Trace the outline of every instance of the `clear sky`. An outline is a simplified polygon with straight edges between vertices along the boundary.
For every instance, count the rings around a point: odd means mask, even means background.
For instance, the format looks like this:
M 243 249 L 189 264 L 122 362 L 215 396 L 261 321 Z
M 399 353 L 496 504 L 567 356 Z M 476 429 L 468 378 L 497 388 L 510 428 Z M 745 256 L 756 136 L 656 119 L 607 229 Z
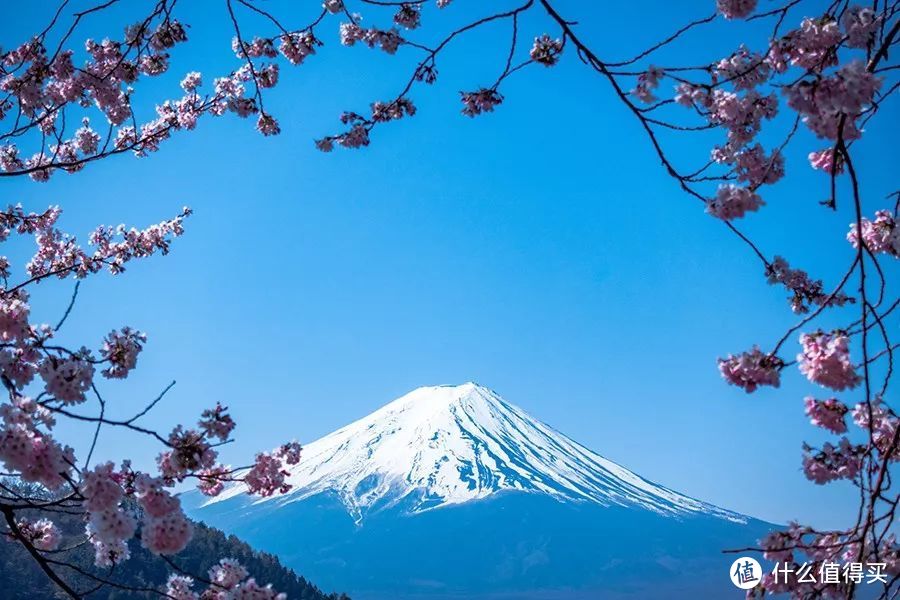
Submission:
M 3 199 L 36 210 L 58 202 L 66 210 L 60 225 L 83 238 L 98 223 L 146 226 L 191 205 L 196 211 L 170 255 L 135 264 L 122 276 L 88 279 L 61 340 L 96 345 L 110 329 L 129 323 L 150 335 L 133 379 L 103 387 L 113 413 L 131 415 L 171 380 L 179 382 L 146 423 L 162 428 L 190 420 L 218 400 L 229 405 L 238 423 L 237 442 L 222 452 L 233 465 L 286 439 L 314 440 L 418 386 L 476 380 L 583 444 L 659 483 L 724 507 L 778 522 L 797 517 L 821 525 L 841 525 L 856 501 L 849 485 L 814 486 L 800 471 L 801 440 L 823 441 L 803 415 L 802 396 L 816 392 L 793 369 L 785 374 L 783 388 L 747 395 L 720 380 L 714 359 L 754 344 L 771 345 L 793 321 L 783 290 L 766 285 L 759 261 L 664 174 L 634 119 L 615 101 L 608 86 L 570 54 L 557 69 L 534 67 L 516 75 L 502 90 L 507 100 L 495 113 L 471 120 L 459 114 L 458 91 L 491 84 L 504 63 L 509 29 L 502 25 L 466 39 L 441 61 L 438 84 L 414 89 L 418 116 L 377 129 L 369 149 L 321 154 L 311 139 L 339 131 L 338 113 L 392 97 L 405 81 L 418 55 L 405 49 L 392 58 L 364 47 L 342 48 L 337 41 L 338 20 L 332 17 L 319 32 L 327 45 L 301 67 L 282 69 L 282 82 L 267 96 L 267 107 L 282 123 L 281 137 L 263 139 L 250 122 L 231 117 L 203 121 L 194 134 L 179 134 L 150 158 L 118 157 L 44 184 L 2 180 Z M 817 206 L 827 194 L 827 178 L 809 169 L 804 154 L 821 146 L 803 133 L 787 157 L 788 181 L 764 192 L 768 206 L 743 224 L 767 252 L 782 254 L 833 286 L 851 259 L 851 248 L 831 241 L 843 237 L 850 219 L 846 204 L 836 215 Z M 590 3 L 558 2 L 603 58 L 624 59 L 681 23 L 711 13 L 715 2 Z M 235 68 L 224 2 L 184 2 L 180 17 L 192 26 L 190 44 L 174 50 L 171 74 L 137 90 L 158 101 L 178 94 L 177 82 L 188 70 L 201 70 L 206 80 Z M 896 149 L 897 106 L 885 106 L 881 129 L 869 132 L 858 150 L 871 212 L 895 183 L 883 160 Z M 716 26 L 665 56 L 664 65 L 689 63 L 730 52 L 746 28 Z M 0 45 L 11 48 L 46 22 L 51 3 L 22 3 L 0 23 Z M 43 284 L 33 303 L 37 317 L 54 323 L 66 305 L 72 281 Z M 145 466 L 157 450 L 150 444 L 108 431 L 101 439 L 100 457 L 130 452 Z M 443 13 L 425 12 L 424 24 L 442 29 L 480 11 L 476 2 L 457 0 Z M 88 24 L 90 35 L 118 34 L 128 19 L 120 9 Z M 681 144 L 678 160 L 705 159 L 711 139 Z M 317 1 L 306 12 L 270 1 L 291 26 L 309 20 Z M 552 28 L 528 18 L 521 25 L 526 39 Z M 384 24 L 389 16 L 369 9 L 367 22 Z M 79 443 L 89 432 L 73 428 L 66 434 Z M 247 31 L 271 31 L 248 19 Z M 7 253 L 24 257 L 30 246 Z

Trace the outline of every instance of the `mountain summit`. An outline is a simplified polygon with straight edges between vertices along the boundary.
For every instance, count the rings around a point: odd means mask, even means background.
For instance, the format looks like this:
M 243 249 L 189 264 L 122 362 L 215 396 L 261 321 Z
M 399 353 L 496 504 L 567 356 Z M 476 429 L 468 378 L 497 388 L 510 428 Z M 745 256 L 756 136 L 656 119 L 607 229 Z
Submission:
M 355 600 L 495 600 L 499 598 L 568 600 L 661 597 L 673 599 L 715 597 L 734 591 L 727 572 L 733 558 L 721 550 L 750 546 L 770 529 L 769 524 L 704 503 L 649 481 L 573 441 L 482 386 L 468 384 L 418 388 L 357 421 L 305 446 L 300 462 L 290 468 L 288 480 L 294 486 L 288 494 L 261 499 L 247 494 L 243 484 L 234 484 L 213 500 L 189 493 L 182 500 L 190 515 L 242 538 L 327 587 L 347 590 Z
M 261 501 L 281 503 L 293 502 L 327 491 L 335 492 L 356 520 L 361 523 L 367 511 L 403 504 L 410 513 L 481 499 L 498 492 L 511 491 L 543 494 L 561 501 L 589 501 L 605 506 L 635 506 L 663 514 L 704 513 L 744 523 L 744 517 L 693 499 L 650 482 L 619 465 L 587 449 L 509 403 L 490 389 L 474 383 L 418 388 L 357 421 L 305 446 L 301 461 L 290 469 L 291 493 Z M 224 501 L 247 491 L 242 484 L 234 486 L 209 503 Z

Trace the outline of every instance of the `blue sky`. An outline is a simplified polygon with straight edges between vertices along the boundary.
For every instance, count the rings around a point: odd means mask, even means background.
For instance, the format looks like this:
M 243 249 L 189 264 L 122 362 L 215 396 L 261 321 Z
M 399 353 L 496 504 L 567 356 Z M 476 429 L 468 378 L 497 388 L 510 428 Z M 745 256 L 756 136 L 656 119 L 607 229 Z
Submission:
M 282 69 L 282 82 L 267 96 L 267 107 L 282 123 L 281 137 L 263 139 L 250 122 L 230 117 L 204 121 L 193 135 L 179 134 L 150 158 L 118 157 L 43 184 L 3 180 L 4 199 L 36 210 L 58 202 L 65 210 L 61 226 L 83 237 L 98 223 L 144 226 L 175 214 L 186 203 L 196 211 L 170 255 L 133 265 L 123 276 L 90 278 L 60 339 L 97 345 L 108 330 L 127 323 L 149 333 L 148 345 L 131 380 L 104 387 L 112 412 L 131 415 L 174 378 L 178 383 L 146 423 L 162 428 L 190 420 L 218 400 L 229 406 L 238 423 L 237 441 L 222 452 L 235 465 L 286 439 L 313 440 L 418 386 L 476 380 L 592 449 L 664 485 L 721 506 L 778 522 L 797 518 L 823 525 L 843 524 L 857 497 L 848 485 L 814 486 L 800 472 L 800 441 L 827 439 L 809 425 L 802 411 L 802 396 L 818 392 L 790 370 L 781 388 L 747 395 L 720 380 L 714 359 L 757 343 L 770 346 L 793 321 L 783 290 L 767 286 L 758 261 L 665 175 L 634 119 L 614 99 L 608 85 L 569 54 L 557 69 L 530 68 L 507 82 L 498 112 L 471 120 L 459 114 L 458 91 L 492 83 L 505 61 L 506 25 L 467 38 L 439 63 L 439 83 L 415 88 L 416 117 L 377 129 L 369 149 L 319 154 L 311 139 L 339 131 L 338 113 L 390 97 L 403 85 L 417 55 L 405 50 L 392 58 L 364 47 L 342 48 L 337 41 L 337 19 L 331 18 L 319 34 L 327 45 L 301 67 Z M 842 240 L 851 217 L 845 202 L 837 215 L 817 206 L 827 194 L 827 179 L 809 169 L 804 154 L 821 146 L 803 132 L 787 157 L 788 181 L 764 192 L 768 205 L 742 225 L 764 247 L 834 284 L 853 256 Z M 685 20 L 713 12 L 712 1 L 629 6 L 569 1 L 558 5 L 604 58 L 623 59 Z M 178 94 L 177 82 L 188 70 L 201 70 L 207 81 L 235 67 L 224 6 L 185 2 L 180 17 L 191 25 L 191 43 L 174 51 L 171 74 L 137 90 L 155 102 Z M 881 130 L 872 129 L 858 149 L 870 213 L 893 188 L 882 162 L 896 135 L 897 106 L 885 106 Z M 682 64 L 727 54 L 752 26 L 715 26 L 667 55 L 664 64 Z M 46 21 L 47 7 L 33 2 L 0 23 L 0 44 L 10 48 Z M 33 303 L 38 318 L 54 323 L 67 303 L 72 281 L 43 284 Z M 98 455 L 119 456 L 126 447 L 146 466 L 158 449 L 130 436 L 105 432 Z M 475 4 L 459 0 L 442 14 L 425 13 L 424 25 L 445 28 L 479 11 Z M 117 34 L 129 19 L 114 11 L 88 24 L 85 35 Z M 703 161 L 712 142 L 708 137 L 680 144 L 676 157 L 685 165 Z M 279 2 L 270 3 L 293 26 L 309 19 Z M 523 20 L 525 38 L 551 30 L 546 21 Z M 79 444 L 89 433 L 75 426 L 64 433 Z M 386 23 L 388 16 L 369 9 L 368 23 Z M 6 251 L 24 257 L 30 245 Z M 785 131 L 779 119 L 769 129 Z

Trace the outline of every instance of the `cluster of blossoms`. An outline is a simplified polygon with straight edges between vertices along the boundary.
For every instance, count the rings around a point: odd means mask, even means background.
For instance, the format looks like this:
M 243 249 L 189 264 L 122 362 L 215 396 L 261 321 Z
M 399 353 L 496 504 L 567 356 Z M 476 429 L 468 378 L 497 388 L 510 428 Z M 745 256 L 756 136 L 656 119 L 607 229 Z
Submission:
M 885 253 L 900 258 L 900 231 L 895 218 L 889 211 L 881 210 L 875 213 L 875 220 L 870 220 L 866 218 L 861 219 L 862 240 L 866 248 L 873 253 Z M 847 238 L 854 248 L 859 248 L 859 235 L 856 223 L 852 223 Z
M 157 465 L 162 476 L 171 483 L 184 480 L 188 476 L 197 471 L 210 468 L 215 464 L 217 453 L 210 443 L 205 433 L 194 429 L 186 429 L 181 425 L 177 425 L 170 434 L 168 438 L 168 445 L 170 449 L 163 452 L 157 457 Z
M 279 51 L 291 64 L 296 65 L 302 64 L 307 57 L 315 53 L 316 46 L 322 46 L 322 42 L 315 37 L 311 31 L 304 31 L 304 32 L 284 34 L 279 37 Z
M 872 102 L 876 92 L 881 87 L 881 79 L 867 70 L 865 64 L 860 61 L 853 61 L 837 70 L 833 75 L 812 80 L 803 80 L 785 89 L 788 105 L 802 115 L 803 121 L 811 131 L 821 138 L 832 140 L 842 139 L 848 141 L 858 139 L 862 135 L 856 124 L 857 119 Z
M 757 4 L 757 0 L 716 0 L 716 5 L 719 12 L 727 19 L 740 19 L 745 18 L 751 14 L 755 9 Z
M 369 129 L 361 123 L 357 123 L 350 128 L 347 132 L 334 136 L 326 137 L 316 141 L 316 146 L 320 151 L 329 152 L 333 150 L 335 143 L 346 148 L 357 148 L 369 145 L 370 141 L 369 134 Z
M 198 429 L 186 429 L 179 425 L 171 433 L 168 439 L 169 448 L 158 456 L 157 463 L 164 482 L 169 486 L 193 476 L 198 480 L 198 489 L 206 495 L 215 496 L 221 492 L 226 482 L 235 480 L 233 468 L 216 463 L 218 454 L 210 440 L 216 439 L 221 442 L 227 441 L 235 426 L 234 421 L 220 403 L 213 408 L 204 410 L 198 423 Z M 301 446 L 296 442 L 290 442 L 269 453 L 259 453 L 252 467 L 247 470 L 242 479 L 251 493 L 268 496 L 277 492 L 286 493 L 291 487 L 286 481 L 286 466 L 295 464 L 299 461 Z
M 802 21 L 799 28 L 791 31 L 781 38 L 773 41 L 768 52 L 767 60 L 775 71 L 784 72 L 790 64 L 812 72 L 821 72 L 825 69 L 836 64 L 838 59 L 836 52 L 842 37 L 837 21 L 829 17 L 807 18 Z
M 763 353 L 759 348 L 754 346 L 751 350 L 737 355 L 730 355 L 724 359 L 718 359 L 719 371 L 728 383 L 742 388 L 749 393 L 754 391 L 760 386 L 766 385 L 776 387 L 780 386 L 780 371 L 784 365 L 783 361 L 776 356 Z
M 784 257 L 777 256 L 767 267 L 766 276 L 769 284 L 783 284 L 792 294 L 790 302 L 793 313 L 802 314 L 808 313 L 811 305 L 824 306 L 842 306 L 848 303 L 854 303 L 855 299 L 841 292 L 825 294 L 822 280 L 812 280 L 805 271 L 798 269 L 792 269 Z
M 54 551 L 59 548 L 62 538 L 62 534 L 56 525 L 51 520 L 44 518 L 35 520 L 21 519 L 16 521 L 16 525 L 22 537 L 37 550 L 46 551 Z
M 719 147 L 713 151 L 713 158 L 719 162 L 729 164 L 734 163 L 734 172 L 738 180 L 747 183 L 753 190 L 764 184 L 774 184 L 784 176 L 784 159 L 780 151 L 775 150 L 768 157 L 761 145 L 756 144 L 745 148 L 736 154 L 727 151 L 721 152 Z
M 421 17 L 419 4 L 402 4 L 399 9 L 395 14 L 393 18 L 394 23 L 409 30 L 419 28 Z
M 85 401 L 85 394 L 90 388 L 94 374 L 94 368 L 90 355 L 85 348 L 68 358 L 60 358 L 53 356 L 49 356 L 42 361 L 37 371 L 45 383 L 45 391 L 56 399 L 68 405 L 81 403 Z
M 713 75 L 717 83 L 730 82 L 736 90 L 749 90 L 767 81 L 771 75 L 771 67 L 766 60 L 765 56 L 752 52 L 742 45 L 730 56 L 722 59 L 714 65 Z
M 370 142 L 369 135 L 373 125 L 414 115 L 415 107 L 404 93 L 399 98 L 389 103 L 376 102 L 372 104 L 372 117 L 366 118 L 353 111 L 344 112 L 341 117 L 342 123 L 351 125 L 350 129 L 343 133 L 324 137 L 315 141 L 316 148 L 324 152 L 331 152 L 336 145 L 346 148 L 358 148 L 368 146 Z M 361 41 L 372 48 L 379 47 L 389 54 L 394 54 L 401 44 L 409 43 L 394 29 L 363 28 L 359 25 L 360 15 L 352 15 L 351 21 L 340 24 L 340 38 L 343 45 L 352 46 Z M 463 106 L 461 113 L 471 118 L 493 110 L 503 102 L 503 97 L 496 88 L 505 77 L 527 63 L 515 68 L 508 68 L 493 87 L 460 93 Z M 558 63 L 564 47 L 564 41 L 543 33 L 536 37 L 529 52 L 530 61 L 551 68 Z M 417 3 L 403 3 L 394 17 L 395 24 L 413 30 L 419 26 L 421 5 Z M 436 50 L 416 67 L 412 80 L 432 85 L 437 79 L 437 70 L 435 64 Z M 332 3 L 326 2 L 324 6 L 327 12 L 341 12 L 344 8 L 342 2 Z M 437 6 L 442 9 L 449 4 L 449 0 L 438 0 Z
M 707 212 L 716 217 L 726 221 L 743 217 L 746 213 L 756 211 L 765 204 L 761 197 L 749 188 L 738 186 L 731 183 L 720 185 L 714 198 L 707 202 Z
M 261 586 L 254 579 L 249 577 L 248 571 L 236 559 L 224 558 L 208 570 L 209 586 L 201 595 L 191 590 L 194 583 L 193 578 L 177 575 L 171 576 L 167 582 L 166 595 L 175 600 L 242 600 L 286 600 L 287 596 L 272 589 L 271 585 Z
M 884 405 L 880 397 L 876 397 L 870 405 L 860 403 L 855 406 L 852 414 L 854 422 L 861 428 L 872 433 L 871 434 L 873 444 L 883 456 L 887 456 L 892 460 L 900 460 L 900 451 L 897 447 L 898 426 L 900 428 L 900 419 Z
M 187 39 L 185 28 L 176 21 L 167 19 L 154 28 L 144 23 L 127 28 L 123 42 L 106 39 L 100 42 L 87 40 L 85 50 L 89 58 L 81 67 L 75 67 L 72 50 L 59 51 L 50 58 L 41 40 L 35 38 L 0 56 L 5 74 L 0 80 L 0 88 L 42 134 L 58 140 L 56 144 L 42 149 L 30 158 L 21 160 L 17 146 L 6 144 L 0 152 L 0 168 L 8 172 L 20 171 L 29 172 L 33 179 L 41 181 L 48 179 L 54 166 L 73 172 L 79 170 L 87 159 L 97 152 L 100 137 L 86 122 L 69 140 L 62 140 L 63 112 L 69 104 L 95 105 L 112 125 L 121 125 L 132 117 L 130 86 L 141 76 L 155 76 L 167 71 L 169 54 L 165 50 Z M 0 119 L 8 112 L 0 106 Z M 6 108 L 12 105 L 8 99 Z
M 562 40 L 553 38 L 547 34 L 543 34 L 535 38 L 534 42 L 529 54 L 531 60 L 547 67 L 551 67 L 558 63 L 561 54 L 563 49 L 563 44 Z
M 17 396 L 8 404 L 0 404 L 0 416 L 3 422 L 0 432 L 0 459 L 6 471 L 17 473 L 24 482 L 40 484 L 51 490 L 58 490 L 71 475 L 75 457 L 73 449 L 57 442 L 49 432 L 55 424 L 53 416 L 45 407 L 28 397 Z
M 164 19 L 154 27 L 152 18 L 126 29 L 123 40 L 86 41 L 86 63 L 76 67 L 74 50 L 58 51 L 50 58 L 42 40 L 35 38 L 10 51 L 0 54 L 0 89 L 6 96 L 0 103 L 0 121 L 17 106 L 19 115 L 31 120 L 19 128 L 22 132 L 32 128 L 40 131 L 42 140 L 52 140 L 56 143 L 41 143 L 40 150 L 29 158 L 22 157 L 18 146 L 10 142 L 0 145 L 0 171 L 27 174 L 36 181 L 47 181 L 56 169 L 75 173 L 89 162 L 112 153 L 131 151 L 139 157 L 154 152 L 177 130 L 193 130 L 203 114 L 217 116 L 230 112 L 244 118 L 259 113 L 256 129 L 264 135 L 275 135 L 281 130 L 273 116 L 260 112 L 257 99 L 259 90 L 275 86 L 279 78 L 279 66 L 275 63 L 252 65 L 252 59 L 282 57 L 294 65 L 301 64 L 320 44 L 310 29 L 297 32 L 285 32 L 275 38 L 255 38 L 249 43 L 234 39 L 233 46 L 236 56 L 246 61 L 244 65 L 227 76 L 215 79 L 213 95 L 201 96 L 202 80 L 198 72 L 189 72 L 182 81 L 184 96 L 158 104 L 155 118 L 137 126 L 132 108 L 133 86 L 141 76 L 156 76 L 168 71 L 170 48 L 187 40 L 186 27 L 167 16 L 169 12 L 161 10 L 152 16 Z M 110 138 L 105 143 L 86 118 L 70 138 L 64 138 L 65 112 L 70 105 L 88 106 L 94 104 L 112 126 Z M 365 39 L 393 52 L 401 39 L 386 32 L 379 36 L 368 34 Z M 255 96 L 248 96 L 247 82 L 256 86 Z
M 869 48 L 872 44 L 876 33 L 882 21 L 881 16 L 876 13 L 871 7 L 854 5 L 849 7 L 845 12 L 842 18 L 842 25 L 846 34 L 846 42 L 849 47 L 862 49 Z
M 121 475 L 115 471 L 112 462 L 97 466 L 83 474 L 80 490 L 85 499 L 84 507 L 88 514 L 87 535 L 95 550 L 95 563 L 100 566 L 114 565 L 130 557 L 127 541 L 135 535 L 137 527 L 137 521 L 134 515 L 121 506 L 121 502 L 124 497 L 124 492 L 119 482 Z
M 355 112 L 347 111 L 341 115 L 341 122 L 346 125 L 350 125 L 350 129 L 341 134 L 326 137 L 316 141 L 316 145 L 319 150 L 326 152 L 330 152 L 336 144 L 346 148 L 357 148 L 370 144 L 369 131 L 374 124 L 397 120 L 407 116 L 413 116 L 416 112 L 416 107 L 409 98 L 401 97 L 391 102 L 374 102 L 371 106 L 371 116 L 367 118 Z
M 638 76 L 636 87 L 630 93 L 636 97 L 641 101 L 649 104 L 658 101 L 654 93 L 664 75 L 664 71 L 652 65 L 645 72 Z
M 405 116 L 413 116 L 416 112 L 416 108 L 410 99 L 404 98 L 400 98 L 390 103 L 375 102 L 371 106 L 372 115 L 370 119 L 374 122 L 384 122 L 401 119 Z
M 461 92 L 461 100 L 464 106 L 461 113 L 472 118 L 485 112 L 493 112 L 495 106 L 499 105 L 503 102 L 503 98 L 496 89 L 483 88 L 473 92 Z
M 371 48 L 377 47 L 389 54 L 395 54 L 401 44 L 406 42 L 395 28 L 388 30 L 383 30 L 373 27 L 367 29 L 363 28 L 354 21 L 340 24 L 340 39 L 342 44 L 346 46 L 353 46 L 358 42 L 362 42 Z M 359 16 L 354 16 L 357 20 Z
M 830 431 L 836 434 L 841 434 L 847 431 L 845 416 L 849 410 L 847 406 L 835 398 L 823 400 L 818 400 L 812 397 L 805 398 L 805 411 L 812 424 Z
M 105 338 L 100 352 L 103 359 L 111 365 L 102 371 L 103 375 L 109 378 L 126 378 L 129 372 L 136 367 L 138 355 L 141 351 L 147 338 L 145 334 L 139 331 L 133 330 L 129 327 L 124 327 L 119 331 L 113 331 Z
M 861 469 L 866 449 L 864 445 L 854 445 L 844 436 L 836 447 L 827 441 L 823 446 L 821 450 L 817 451 L 808 446 L 804 446 L 803 469 L 805 474 L 808 479 L 820 485 L 839 479 L 853 479 Z
M 74 102 L 96 104 L 112 124 L 119 125 L 132 115 L 128 92 L 125 87 L 134 83 L 140 75 L 158 75 L 166 70 L 168 61 L 167 49 L 187 39 L 184 27 L 175 20 L 166 20 L 151 30 L 146 22 L 127 28 L 123 43 L 107 39 L 99 43 L 89 39 L 84 46 L 90 58 L 81 68 L 75 68 L 72 51 L 57 52 L 49 58 L 41 41 L 35 38 L 0 56 L 3 66 L 10 69 L 0 81 L 0 88 L 12 96 L 25 116 L 41 120 L 41 128 L 46 134 L 55 131 L 59 108 Z
M 838 174 L 843 172 L 843 163 L 841 154 L 835 152 L 833 148 L 827 148 L 822 150 L 809 153 L 808 158 L 813 169 L 821 170 L 829 174 Z
M 244 482 L 250 492 L 266 497 L 276 493 L 285 493 L 291 489 L 291 485 L 286 482 L 286 477 L 290 474 L 283 466 L 296 464 L 300 461 L 301 447 L 295 441 L 282 446 L 271 453 L 261 453 L 257 454 L 254 465 L 244 476 Z
M 841 331 L 827 333 L 820 330 L 809 334 L 802 334 L 800 339 L 801 351 L 797 357 L 800 371 L 812 382 L 837 391 L 854 388 L 861 380 L 850 360 L 849 347 L 849 339 L 846 333 Z
M 856 540 L 861 532 L 855 530 L 819 532 L 792 522 L 786 531 L 771 533 L 759 541 L 766 559 L 779 563 L 788 568 L 775 570 L 764 574 L 759 584 L 747 592 L 747 598 L 763 598 L 775 594 L 789 594 L 795 598 L 846 598 L 848 593 L 847 581 L 858 584 L 864 581 L 862 565 L 876 563 L 884 566 L 882 572 L 890 578 L 900 573 L 897 540 L 893 534 L 885 536 L 876 543 L 862 547 Z M 822 576 L 829 571 L 837 574 L 832 577 Z
M 78 245 L 75 238 L 63 233 L 51 224 L 34 232 L 38 249 L 26 266 L 28 274 L 35 279 L 54 275 L 62 279 L 72 274 L 80 279 L 91 273 L 95 273 L 106 267 L 113 274 L 124 272 L 126 262 L 139 258 L 146 258 L 156 253 L 167 254 L 172 239 L 183 234 L 183 220 L 192 213 L 186 206 L 178 216 L 141 230 L 135 228 L 127 229 L 122 225 L 115 228 L 100 226 L 89 235 L 89 243 L 96 249 L 90 254 Z
M 175 554 L 184 549 L 192 537 L 194 529 L 181 508 L 179 499 L 163 488 L 164 482 L 161 478 L 152 478 L 144 474 L 138 474 L 134 481 L 135 495 L 143 512 L 141 531 L 141 541 L 143 546 L 153 553 L 167 555 Z
M 118 470 L 109 462 L 78 470 L 75 451 L 54 439 L 55 417 L 68 405 L 84 403 L 95 383 L 96 365 L 103 364 L 102 374 L 109 379 L 125 379 L 136 366 L 147 336 L 127 326 L 110 332 L 103 340 L 96 359 L 86 347 L 75 352 L 47 344 L 55 331 L 47 326 L 32 326 L 27 286 L 47 277 L 85 277 L 106 267 L 114 274 L 122 272 L 129 261 L 169 251 L 172 239 L 183 233 L 183 219 L 191 213 L 187 208 L 175 218 L 142 230 L 100 227 L 89 236 L 94 252 L 82 250 L 74 238 L 56 229 L 60 211 L 54 207 L 42 213 L 26 213 L 19 205 L 0 211 L 0 242 L 15 233 L 34 237 L 38 247 L 25 269 L 30 279 L 17 286 L 10 286 L 8 262 L 4 257 L 3 285 L 0 289 L 0 371 L 9 393 L 9 400 L 0 404 L 0 464 L 23 482 L 37 484 L 55 493 L 68 484 L 85 517 L 85 540 L 94 547 L 96 566 L 111 567 L 130 558 L 129 542 L 139 535 L 142 545 L 154 554 L 169 555 L 182 551 L 192 537 L 193 527 L 182 510 L 180 501 L 168 488 L 190 476 L 197 477 L 202 492 L 217 495 L 227 481 L 236 481 L 230 468 L 215 463 L 216 452 L 209 440 L 227 441 L 236 424 L 221 404 L 203 412 L 196 429 L 175 428 L 167 441 L 169 448 L 159 458 L 160 477 L 133 471 L 126 460 Z M 251 476 L 252 487 L 267 495 L 288 487 L 283 478 L 284 465 L 298 462 L 300 446 L 292 442 L 265 456 Z M 55 551 L 61 544 L 62 533 L 50 519 L 17 519 L 16 530 L 8 534 L 43 552 Z M 277 593 L 243 576 L 232 588 L 212 590 L 210 598 L 277 598 Z M 36 401 L 21 392 L 38 377 L 44 389 Z M 183 86 L 190 90 L 199 84 L 199 75 L 188 75 Z

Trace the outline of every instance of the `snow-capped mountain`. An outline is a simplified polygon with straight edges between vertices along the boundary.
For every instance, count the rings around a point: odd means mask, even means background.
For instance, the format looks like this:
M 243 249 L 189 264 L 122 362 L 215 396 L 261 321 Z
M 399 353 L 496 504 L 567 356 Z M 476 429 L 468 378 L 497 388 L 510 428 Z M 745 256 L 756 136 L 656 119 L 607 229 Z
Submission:
M 459 386 L 436 386 L 418 388 L 361 419 L 305 446 L 300 463 L 291 467 L 289 481 L 294 488 L 290 494 L 259 500 L 263 502 L 289 503 L 327 491 L 335 492 L 354 516 L 361 520 L 367 508 L 388 507 L 404 501 L 410 513 L 480 499 L 505 490 L 545 494 L 559 500 L 591 501 L 604 505 L 637 506 L 663 514 L 706 513 L 744 523 L 744 517 L 693 499 L 650 482 L 619 465 L 587 449 L 509 403 L 487 388 L 470 382 Z M 243 484 L 231 487 L 210 503 L 222 501 L 247 492 Z
M 747 547 L 769 529 L 768 524 L 704 503 L 646 480 L 545 425 L 483 386 L 470 384 L 418 388 L 361 419 L 305 446 L 301 462 L 289 468 L 290 493 L 262 499 L 247 495 L 243 484 L 234 485 L 212 500 L 191 493 L 183 499 L 192 516 L 237 535 L 261 549 L 278 554 L 284 563 L 332 589 L 347 590 L 355 600 L 418 598 L 593 598 L 634 597 L 630 589 L 646 590 L 645 580 L 656 581 L 664 597 L 707 597 L 731 586 L 726 569 L 732 559 L 720 553 L 724 547 Z M 636 577 L 635 568 L 663 571 L 659 573 Z M 620 572 L 626 562 L 634 562 L 627 572 Z

